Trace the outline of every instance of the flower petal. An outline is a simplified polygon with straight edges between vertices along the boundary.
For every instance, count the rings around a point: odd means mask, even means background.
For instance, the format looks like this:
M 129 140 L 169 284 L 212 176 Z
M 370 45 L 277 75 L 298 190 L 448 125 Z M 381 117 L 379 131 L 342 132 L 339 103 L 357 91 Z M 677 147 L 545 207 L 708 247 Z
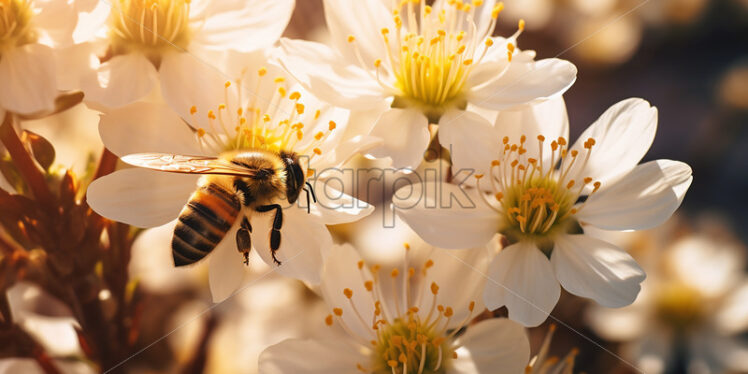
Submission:
M 323 100 L 345 108 L 354 109 L 367 109 L 377 107 L 386 96 L 377 81 L 359 67 L 341 62 L 343 58 L 339 53 L 320 43 L 281 38 L 281 46 L 286 54 L 279 60 L 284 68 L 292 75 L 308 90 L 313 94 Z
M 78 11 L 75 5 L 66 0 L 48 0 L 44 1 L 35 1 L 34 4 L 36 8 L 33 18 L 36 33 L 38 34 L 38 42 L 49 46 L 55 48 L 65 47 L 70 46 L 73 42 L 72 36 L 78 21 Z
M 319 218 L 321 222 L 327 225 L 332 225 L 353 222 L 366 217 L 374 211 L 374 206 L 350 196 L 328 184 L 329 181 L 320 181 L 316 179 L 312 182 L 317 199 L 317 203 L 312 202 L 311 210 L 313 215 Z M 303 209 L 307 202 L 306 199 L 298 205 Z M 299 201 L 303 200 L 300 197 Z
M 158 73 L 150 61 L 140 53 L 131 53 L 114 57 L 99 66 L 96 75 L 84 81 L 82 85 L 86 96 L 86 100 L 96 102 L 108 107 L 116 107 L 123 106 L 141 99 L 150 93 L 158 79 Z
M 458 344 L 462 345 L 457 349 L 457 359 L 451 361 L 453 367 L 450 373 L 461 374 L 488 373 L 497 374 L 508 373 L 522 373 L 530 359 L 530 345 L 524 327 L 510 320 L 502 318 L 493 318 L 471 325 L 459 339 Z
M 432 248 L 428 256 L 422 259 L 423 263 L 429 259 L 433 261 L 433 267 L 429 269 L 421 284 L 427 286 L 433 282 L 440 286 L 437 298 L 438 304 L 447 305 L 453 308 L 454 314 L 447 328 L 459 328 L 467 317 L 471 315 L 470 304 L 474 302 L 472 314 L 474 316 L 484 309 L 482 297 L 488 266 L 495 252 L 487 246 L 458 250 L 449 250 L 428 246 Z M 420 305 L 415 305 L 426 314 L 432 306 L 433 299 L 429 297 L 422 297 Z M 411 248 L 411 253 L 415 253 L 418 249 L 417 244 Z M 459 286 L 454 282 L 459 278 Z M 422 263 L 415 263 L 415 265 L 422 265 Z
M 50 47 L 39 44 L 28 44 L 23 46 L 4 50 L 0 62 L 0 82 L 4 82 L 0 86 L 0 106 L 9 111 L 26 114 L 43 111 L 51 111 L 54 107 L 54 101 L 58 93 L 56 81 L 55 57 L 53 51 Z
M 564 288 L 572 294 L 593 299 L 598 303 L 606 307 L 621 307 L 631 304 L 636 298 L 641 288 L 640 284 L 646 277 L 644 272 L 629 254 L 610 243 L 584 235 L 559 235 L 555 240 L 555 246 L 551 257 L 551 261 L 556 277 Z
M 607 340 L 616 341 L 628 341 L 633 340 L 647 333 L 649 318 L 647 311 L 649 305 L 640 305 L 639 301 L 644 295 L 646 288 L 645 287 L 632 305 L 620 308 L 605 308 L 598 306 L 589 307 L 586 314 L 586 323 L 594 329 L 595 333 Z
M 742 280 L 745 257 L 744 249 L 734 244 L 717 242 L 714 238 L 699 236 L 690 236 L 673 243 L 670 249 L 666 252 L 667 256 L 665 260 L 672 275 L 677 281 L 691 287 L 704 297 L 713 298 L 722 298 L 733 287 Z M 693 271 L 698 268 L 698 272 Z
M 535 62 L 529 63 L 512 63 L 502 77 L 488 84 L 473 89 L 468 95 L 468 101 L 475 105 L 496 110 L 510 109 L 519 105 L 544 100 L 561 95 L 573 84 L 576 78 L 577 70 L 575 66 L 568 61 L 557 59 L 546 59 Z
M 275 267 L 280 274 L 306 281 L 312 284 L 318 284 L 320 280 L 320 271 L 326 253 L 332 245 L 332 238 L 326 226 L 309 215 L 305 209 L 295 205 L 283 209 L 283 225 L 281 230 L 281 243 L 276 252 L 277 259 L 281 262 L 281 266 L 277 266 L 272 259 L 269 239 L 275 210 L 266 213 L 252 212 L 251 223 L 253 227 L 252 240 L 253 247 L 257 250 L 261 258 L 269 265 Z
M 525 106 L 512 110 L 500 111 L 495 123 L 496 130 L 503 136 L 507 136 L 512 143 L 519 143 L 521 136 L 525 135 L 527 140 L 524 146 L 527 150 L 526 157 L 539 158 L 540 153 L 538 135 L 543 135 L 547 140 L 543 143 L 547 149 L 548 143 L 562 136 L 568 141 L 569 133 L 569 122 L 563 97 L 559 97 L 543 102 Z M 551 160 L 551 152 L 544 148 L 543 159 L 544 164 L 548 165 Z
M 680 205 L 685 194 L 692 181 L 691 168 L 686 164 L 681 162 L 668 160 L 656 160 L 638 166 L 630 173 L 612 185 L 591 195 L 577 216 L 581 220 L 599 228 L 609 230 L 639 230 L 653 228 L 665 222 Z
M 375 125 L 370 135 L 383 139 L 383 144 L 368 151 L 370 155 L 377 158 L 391 157 L 394 168 L 415 168 L 420 165 L 425 151 L 430 141 L 427 118 L 419 111 L 414 109 L 405 109 L 391 108 L 383 113 Z
M 601 117 L 586 129 L 571 149 L 579 151 L 580 157 L 586 157 L 587 150 L 583 148 L 589 137 L 595 140 L 589 160 L 585 163 L 576 162 L 569 172 L 570 178 L 579 180 L 588 177 L 605 183 L 625 174 L 635 167 L 650 148 L 656 132 L 657 124 L 657 109 L 644 100 L 637 98 L 630 98 L 617 103 L 604 112 Z
M 224 104 L 228 107 L 237 108 L 237 102 L 233 90 L 225 90 L 225 83 L 235 78 L 226 75 L 220 70 L 207 62 L 187 53 L 170 53 L 164 56 L 159 71 L 161 78 L 161 88 L 164 100 L 170 107 L 184 119 L 189 120 L 194 127 L 201 127 L 207 130 L 211 128 L 208 116 L 209 111 L 217 112 L 220 104 Z M 190 112 L 194 105 L 197 111 L 194 116 Z M 259 98 L 269 101 L 271 97 Z
M 441 248 L 457 249 L 477 247 L 484 245 L 496 235 L 500 222 L 499 215 L 483 203 L 477 195 L 475 190 L 464 190 L 452 183 L 417 183 L 399 189 L 393 198 L 393 204 L 396 208 L 396 214 L 402 219 L 427 242 Z M 406 195 L 403 191 L 409 191 L 408 198 L 401 198 Z
M 200 32 L 195 33 L 193 42 L 212 49 L 231 49 L 244 52 L 254 51 L 272 46 L 279 38 L 285 29 L 293 11 L 295 4 L 294 0 L 265 1 L 261 0 L 222 0 L 220 1 L 212 1 L 204 13 L 208 13 L 195 20 L 191 14 L 191 23 L 198 23 Z
M 453 109 L 448 111 L 439 119 L 439 143 L 450 152 L 452 163 L 452 168 L 454 175 L 459 174 L 461 169 L 466 169 L 481 174 L 487 173 L 491 166 L 491 162 L 499 156 L 502 145 L 499 140 L 499 134 L 489 122 L 478 114 L 466 111 Z
M 106 111 L 99 124 L 99 133 L 102 140 L 108 149 L 120 157 L 128 154 L 146 152 L 156 152 L 189 155 L 203 155 L 195 136 L 178 116 L 165 105 L 141 102 L 137 102 L 123 107 Z
M 322 272 L 322 280 L 320 286 L 321 292 L 329 308 L 339 308 L 343 311 L 340 317 L 349 330 L 365 341 L 377 338 L 375 333 L 369 324 L 375 311 L 374 301 L 371 294 L 364 286 L 364 282 L 373 279 L 365 267 L 359 270 L 358 264 L 361 259 L 356 250 L 350 245 L 336 245 L 331 250 Z M 345 288 L 352 290 L 352 297 L 349 301 L 344 293 Z M 368 323 L 364 325 L 358 318 L 356 313 L 360 313 L 363 320 Z M 350 304 L 355 305 L 356 311 Z M 362 279 L 362 273 L 366 279 Z
M 324 175 L 324 170 L 337 170 L 341 167 L 353 157 L 358 154 L 369 150 L 377 146 L 382 144 L 382 139 L 377 137 L 357 135 L 338 143 L 332 148 L 328 152 L 324 152 L 321 157 L 310 160 L 310 167 L 319 170 L 319 174 Z
M 209 284 L 212 297 L 214 303 L 221 302 L 232 295 L 239 289 L 245 277 L 246 267 L 243 263 L 243 256 L 237 249 L 235 238 L 239 225 L 234 223 L 234 227 L 225 235 L 223 239 L 209 255 Z
M 289 339 L 269 347 L 259 356 L 259 372 L 263 374 L 276 374 L 299 373 L 317 374 L 340 373 L 352 373 L 357 371 L 357 364 L 369 362 L 369 358 L 361 353 L 355 344 L 344 338 L 325 340 L 315 340 Z
M 373 62 L 377 59 L 383 59 L 386 55 L 383 38 L 380 31 L 385 27 L 394 33 L 395 27 L 391 12 L 382 1 L 365 1 L 353 2 L 346 0 L 324 0 L 325 17 L 329 30 L 330 35 L 334 44 L 347 61 L 354 62 L 358 61 L 355 52 L 357 47 L 363 61 L 373 67 Z M 348 36 L 355 36 L 355 45 L 348 41 Z
M 489 267 L 488 278 L 484 293 L 484 301 L 487 308 L 492 311 L 506 304 L 509 318 L 529 327 L 537 326 L 544 322 L 556 304 L 560 296 L 560 288 L 557 280 L 553 275 L 553 269 L 549 260 L 532 242 L 519 242 L 503 249 L 494 259 Z
M 176 218 L 181 210 L 197 187 L 198 175 L 168 173 L 136 168 L 117 171 L 111 174 L 93 181 L 87 191 L 87 200 L 93 210 L 103 216 L 117 221 L 144 228 L 163 225 Z

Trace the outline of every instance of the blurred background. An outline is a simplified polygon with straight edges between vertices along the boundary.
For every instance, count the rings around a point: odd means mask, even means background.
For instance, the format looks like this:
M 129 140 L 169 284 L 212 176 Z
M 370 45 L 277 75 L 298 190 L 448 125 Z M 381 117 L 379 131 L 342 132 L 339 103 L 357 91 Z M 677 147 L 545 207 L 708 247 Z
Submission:
M 664 158 L 685 161 L 693 167 L 694 181 L 677 215 L 662 228 L 636 233 L 598 234 L 630 251 L 649 274 L 639 299 L 630 307 L 615 311 L 602 309 L 583 299 L 564 294 L 548 322 L 529 331 L 534 354 L 553 323 L 557 326 L 550 351 L 560 357 L 577 348 L 575 373 L 637 373 L 636 366 L 648 373 L 748 373 L 748 281 L 746 263 L 748 234 L 748 0 L 506 0 L 495 35 L 510 36 L 521 18 L 527 26 L 518 43 L 520 48 L 537 50 L 539 58 L 558 57 L 572 61 L 580 69 L 576 83 L 565 95 L 573 140 L 612 104 L 629 97 L 643 97 L 659 109 L 659 131 L 645 160 Z M 267 346 L 292 337 L 310 337 L 325 333 L 324 318 L 328 312 L 317 296 L 300 283 L 272 274 L 263 262 L 253 258 L 245 288 L 223 303 L 213 305 L 207 286 L 207 269 L 204 264 L 186 269 L 174 269 L 167 249 L 173 225 L 141 232 L 133 246 L 129 272 L 139 291 L 139 335 L 131 337 L 139 352 L 116 372 L 255 373 L 258 354 Z M 37 287 L 24 283 L 14 286 L 8 297 L 20 324 L 55 358 L 76 357 L 87 348 L 78 339 L 69 311 Z M 51 140 L 57 149 L 57 161 L 85 175 L 101 148 L 96 129 L 98 116 L 87 108 L 79 107 L 50 119 L 24 123 L 24 127 Z M 391 230 L 382 229 L 382 216 L 375 214 L 359 223 L 332 228 L 338 242 L 351 241 L 369 256 L 382 256 L 386 247 L 397 247 L 413 234 L 401 223 Z M 298 0 L 286 37 L 319 40 L 327 39 L 321 0 Z M 26 373 L 40 370 L 33 361 L 0 359 L 0 373 Z M 349 191 L 381 208 L 393 191 L 373 184 L 371 191 Z M 90 367 L 60 361 L 66 372 L 87 373 Z M 359 167 L 384 166 L 360 157 L 352 162 Z M 14 352 L 4 352 L 0 342 L 0 357 L 12 357 Z M 111 295 L 99 294 L 104 306 Z

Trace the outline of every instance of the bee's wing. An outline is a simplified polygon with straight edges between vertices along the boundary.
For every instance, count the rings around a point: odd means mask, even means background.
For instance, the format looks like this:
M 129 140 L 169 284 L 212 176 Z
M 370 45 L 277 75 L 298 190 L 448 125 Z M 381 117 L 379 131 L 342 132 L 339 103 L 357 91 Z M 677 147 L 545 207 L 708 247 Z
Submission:
M 180 155 L 160 153 L 139 153 L 127 155 L 121 158 L 122 161 L 131 165 L 155 170 L 178 173 L 197 174 L 213 174 L 243 176 L 252 176 L 254 171 L 241 166 L 233 164 L 217 157 Z

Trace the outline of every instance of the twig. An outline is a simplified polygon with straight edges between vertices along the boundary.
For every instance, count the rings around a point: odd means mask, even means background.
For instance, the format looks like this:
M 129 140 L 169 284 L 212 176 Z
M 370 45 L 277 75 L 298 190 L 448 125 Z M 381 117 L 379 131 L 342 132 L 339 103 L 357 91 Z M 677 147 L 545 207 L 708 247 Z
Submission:
M 36 199 L 43 206 L 53 206 L 54 198 L 45 181 L 44 177 L 34 161 L 26 150 L 12 125 L 12 115 L 7 113 L 0 127 L 0 139 L 5 146 L 18 169 L 20 174 L 31 190 Z

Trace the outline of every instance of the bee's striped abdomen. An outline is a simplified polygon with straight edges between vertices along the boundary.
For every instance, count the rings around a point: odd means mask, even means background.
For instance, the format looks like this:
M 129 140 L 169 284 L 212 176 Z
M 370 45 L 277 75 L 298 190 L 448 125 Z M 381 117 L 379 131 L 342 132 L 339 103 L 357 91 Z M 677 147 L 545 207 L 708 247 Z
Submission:
M 217 184 L 209 183 L 201 187 L 192 195 L 180 214 L 176 225 L 172 242 L 172 249 L 175 266 L 181 266 L 191 264 L 201 259 L 213 250 L 230 229 L 237 217 L 240 207 L 240 202 L 234 194 Z

